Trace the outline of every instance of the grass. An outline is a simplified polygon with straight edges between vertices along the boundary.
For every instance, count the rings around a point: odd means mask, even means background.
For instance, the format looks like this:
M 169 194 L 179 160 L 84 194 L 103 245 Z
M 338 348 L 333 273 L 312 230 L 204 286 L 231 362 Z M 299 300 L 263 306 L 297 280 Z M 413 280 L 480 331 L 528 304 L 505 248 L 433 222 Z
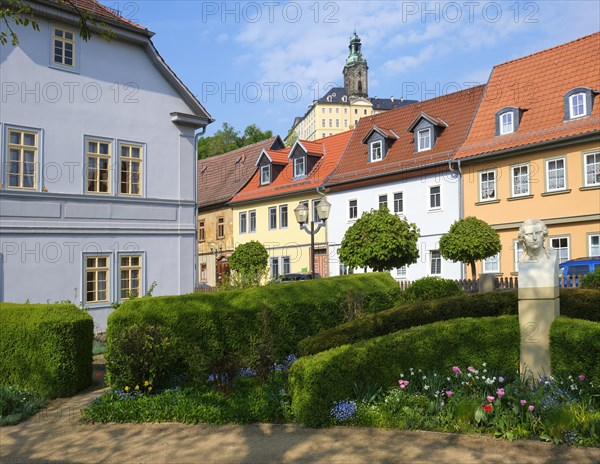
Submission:
M 13 425 L 18 423 L 28 418 L 47 405 L 48 400 L 30 391 L 20 389 L 14 386 L 0 386 L 0 426 Z

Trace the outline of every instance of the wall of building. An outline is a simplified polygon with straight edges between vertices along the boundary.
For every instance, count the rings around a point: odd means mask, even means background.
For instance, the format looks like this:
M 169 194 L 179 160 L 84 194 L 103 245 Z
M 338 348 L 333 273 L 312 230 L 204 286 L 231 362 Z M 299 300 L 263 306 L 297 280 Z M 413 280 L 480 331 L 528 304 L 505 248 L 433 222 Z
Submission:
M 221 209 L 208 212 L 201 211 L 198 216 L 198 243 L 199 267 L 198 280 L 211 286 L 215 286 L 217 282 L 216 273 L 216 259 L 225 256 L 230 256 L 234 249 L 233 222 L 233 215 L 231 207 L 225 207 Z M 222 218 L 224 223 L 224 237 L 217 237 L 217 226 L 219 218 Z M 204 240 L 201 240 L 200 224 L 204 221 Z M 206 278 L 204 279 L 201 271 L 203 263 L 206 267 Z M 214 249 L 222 249 L 216 255 L 211 249 L 211 241 L 214 245 Z

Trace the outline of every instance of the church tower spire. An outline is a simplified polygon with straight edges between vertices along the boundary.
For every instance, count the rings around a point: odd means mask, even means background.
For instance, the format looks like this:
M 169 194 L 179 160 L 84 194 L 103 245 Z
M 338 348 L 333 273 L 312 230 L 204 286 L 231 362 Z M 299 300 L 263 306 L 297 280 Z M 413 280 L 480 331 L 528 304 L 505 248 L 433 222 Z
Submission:
M 367 62 L 362 54 L 361 47 L 361 41 L 355 30 L 349 42 L 349 53 L 343 70 L 344 82 L 344 87 L 347 93 L 351 97 L 359 97 L 368 98 L 368 69 Z

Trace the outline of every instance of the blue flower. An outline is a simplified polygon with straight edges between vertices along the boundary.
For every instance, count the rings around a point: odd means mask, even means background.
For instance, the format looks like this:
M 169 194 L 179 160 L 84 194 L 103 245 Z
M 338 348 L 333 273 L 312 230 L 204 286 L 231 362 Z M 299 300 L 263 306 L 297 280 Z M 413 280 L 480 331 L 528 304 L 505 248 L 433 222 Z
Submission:
M 339 422 L 344 422 L 351 419 L 355 415 L 357 411 L 357 405 L 355 401 L 351 400 L 343 400 L 335 403 L 331 410 L 330 416 Z

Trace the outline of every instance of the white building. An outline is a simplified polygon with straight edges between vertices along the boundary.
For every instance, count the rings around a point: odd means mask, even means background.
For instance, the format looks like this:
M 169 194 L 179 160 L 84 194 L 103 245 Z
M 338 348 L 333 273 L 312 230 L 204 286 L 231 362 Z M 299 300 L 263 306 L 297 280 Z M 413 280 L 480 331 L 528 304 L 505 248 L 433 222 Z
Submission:
M 151 41 L 153 33 L 125 19 L 96 2 L 91 0 L 77 4 L 111 28 L 114 36 L 109 42 L 95 34 L 88 42 L 79 37 L 78 17 L 66 2 L 32 2 L 40 30 L 12 25 L 19 38 L 19 46 L 0 46 L 2 100 L 0 114 L 0 265 L 0 301 L 21 302 L 71 301 L 90 311 L 98 331 L 104 330 L 113 305 L 133 295 L 144 295 L 156 281 L 155 295 L 192 293 L 196 279 L 196 172 L 195 131 L 212 122 L 211 117 L 158 54 Z

